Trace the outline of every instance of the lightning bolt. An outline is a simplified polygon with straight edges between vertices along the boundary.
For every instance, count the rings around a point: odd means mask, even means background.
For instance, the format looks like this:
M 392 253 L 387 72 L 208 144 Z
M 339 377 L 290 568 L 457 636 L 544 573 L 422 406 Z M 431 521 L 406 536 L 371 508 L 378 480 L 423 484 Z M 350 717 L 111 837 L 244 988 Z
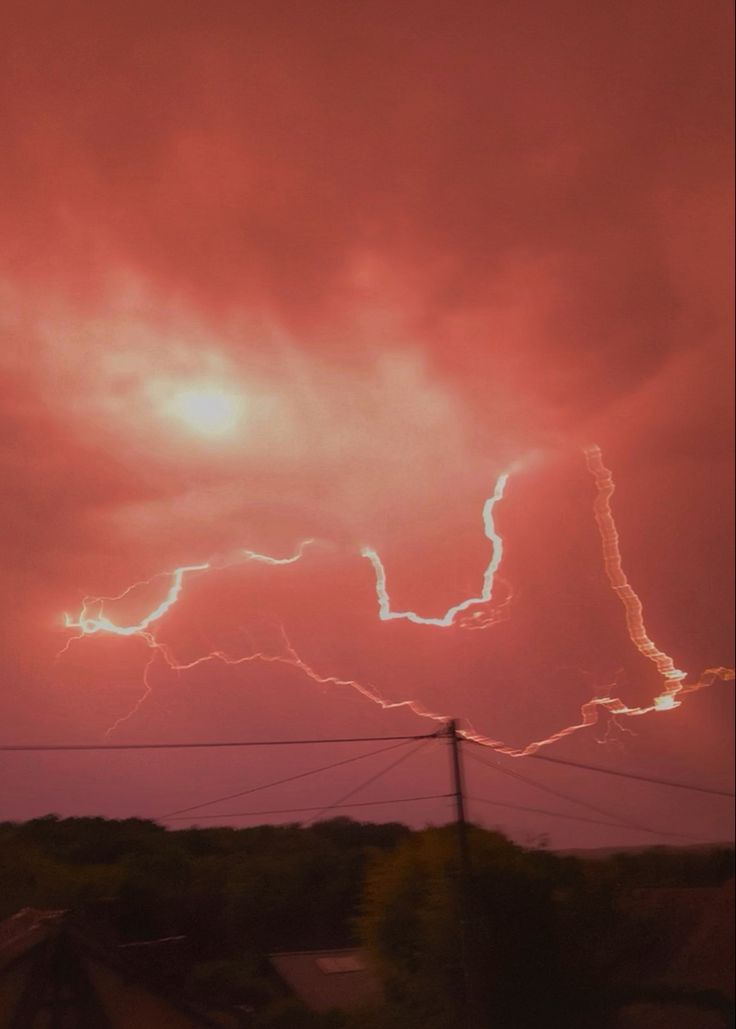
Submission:
M 506 756 L 519 758 L 531 756 L 543 748 L 553 745 L 585 729 L 592 728 L 598 723 L 601 712 L 604 711 L 611 715 L 618 728 L 622 728 L 616 720 L 620 717 L 640 716 L 656 711 L 670 710 L 680 703 L 663 706 L 655 701 L 647 707 L 629 707 L 619 697 L 604 695 L 592 698 L 581 706 L 581 720 L 556 732 L 545 738 L 531 742 L 520 748 L 515 748 L 502 741 L 483 734 L 470 727 L 459 732 L 464 738 L 488 747 Z M 734 681 L 734 669 L 719 667 L 705 670 L 697 682 L 681 686 L 682 693 L 689 693 L 712 686 L 718 681 Z
M 59 656 L 65 653 L 74 641 L 101 632 L 140 639 L 154 652 L 145 667 L 143 677 L 144 690 L 129 712 L 117 719 L 105 732 L 108 736 L 138 711 L 152 693 L 151 670 L 158 655 L 172 672 L 186 672 L 210 660 L 233 666 L 257 661 L 282 664 L 297 669 L 316 684 L 349 687 L 383 709 L 407 708 L 418 716 L 438 722 L 446 721 L 447 715 L 431 711 L 416 700 L 389 701 L 372 685 L 320 673 L 305 661 L 292 646 L 282 627 L 283 653 L 272 654 L 261 651 L 237 657 L 216 649 L 189 662 L 179 662 L 168 646 L 159 641 L 149 627 L 165 615 L 180 597 L 186 575 L 209 571 L 216 567 L 211 563 L 183 566 L 135 583 L 118 595 L 107 597 L 85 597 L 78 617 L 64 616 L 65 628 L 80 630 L 67 641 Z M 379 556 L 372 548 L 363 548 L 362 555 L 370 558 L 375 570 L 379 602 L 384 597 L 389 619 L 405 617 L 418 624 L 448 626 L 470 607 L 489 603 L 492 597 L 495 576 L 503 556 L 503 542 L 494 525 L 493 508 L 502 497 L 509 475 L 501 475 L 491 496 L 483 506 L 483 520 L 486 536 L 492 544 L 491 558 L 484 572 L 481 595 L 463 601 L 447 611 L 442 617 L 425 619 L 412 612 L 392 613 L 385 589 L 385 573 Z M 171 585 L 164 599 L 138 622 L 120 626 L 103 612 L 105 603 L 122 600 L 138 588 L 151 585 L 157 578 L 169 576 Z M 463 628 L 485 629 L 507 618 L 513 595 L 509 585 L 505 583 L 508 595 L 501 604 L 487 612 L 477 611 L 456 623 Z M 275 566 L 292 565 L 301 559 L 306 548 L 317 541 L 311 538 L 302 541 L 291 556 L 276 557 L 245 549 L 239 552 L 240 559 Z
M 74 619 L 69 614 L 64 615 L 65 628 L 79 629 L 80 633 L 71 640 L 102 631 L 121 636 L 144 636 L 150 625 L 162 618 L 178 600 L 182 591 L 185 576 L 191 573 L 209 571 L 215 567 L 211 562 L 202 564 L 181 566 L 168 573 L 158 573 L 149 579 L 136 582 L 117 595 L 105 597 L 84 597 L 79 615 Z M 150 612 L 137 623 L 119 626 L 104 614 L 104 604 L 124 599 L 140 587 L 149 586 L 158 578 L 169 576 L 171 580 L 171 585 L 164 599 Z M 306 547 L 317 542 L 312 538 L 302 541 L 293 555 L 286 557 L 275 557 L 245 549 L 240 552 L 241 560 L 265 563 L 272 566 L 283 566 L 292 564 L 300 560 Z
M 446 628 L 452 625 L 458 615 L 473 606 L 490 603 L 493 594 L 494 578 L 503 558 L 503 540 L 496 530 L 494 522 L 494 507 L 503 497 L 509 474 L 502 474 L 497 480 L 493 494 L 485 502 L 483 508 L 483 519 L 485 534 L 491 543 L 491 558 L 484 572 L 481 592 L 478 597 L 470 597 L 451 607 L 441 617 L 424 617 L 413 611 L 393 611 L 388 591 L 385 568 L 378 553 L 372 547 L 363 547 L 360 555 L 369 560 L 374 569 L 379 613 L 379 618 L 383 621 L 405 619 L 415 624 Z
M 657 710 L 667 710 L 680 705 L 675 698 L 688 674 L 675 667 L 673 659 L 666 653 L 658 649 L 648 635 L 644 622 L 642 601 L 629 582 L 623 569 L 619 535 L 611 508 L 611 501 L 615 488 L 611 471 L 603 465 L 601 450 L 597 445 L 585 450 L 586 464 L 595 481 L 597 493 L 594 505 L 594 515 L 601 539 L 604 567 L 612 589 L 624 607 L 626 623 L 630 639 L 638 651 L 655 665 L 659 674 L 665 681 L 665 691 L 655 699 L 652 706 Z
M 590 700 L 581 706 L 581 721 L 560 730 L 545 739 L 534 741 L 521 748 L 510 747 L 502 741 L 482 735 L 471 728 L 462 733 L 466 738 L 490 747 L 506 755 L 515 757 L 530 756 L 539 750 L 596 724 L 602 711 L 608 711 L 617 726 L 619 717 L 637 717 L 651 713 L 673 710 L 682 704 L 681 696 L 712 686 L 717 681 L 734 681 L 736 674 L 733 668 L 719 667 L 706 669 L 695 683 L 686 683 L 687 673 L 677 668 L 672 657 L 659 649 L 649 637 L 645 626 L 642 601 L 631 585 L 624 571 L 619 536 L 611 506 L 611 499 L 615 489 L 611 471 L 604 466 L 600 447 L 594 445 L 584 451 L 587 468 L 595 480 L 596 494 L 593 510 L 601 541 L 604 568 L 612 589 L 624 607 L 627 628 L 630 639 L 637 651 L 653 663 L 664 682 L 664 687 L 648 706 L 630 707 L 618 697 L 607 694 Z
M 683 703 L 677 696 L 693 692 L 713 684 L 717 680 L 734 681 L 734 670 L 722 667 L 705 670 L 696 683 L 686 684 L 687 673 L 677 668 L 672 657 L 659 649 L 649 637 L 645 626 L 642 601 L 629 582 L 623 568 L 619 535 L 611 508 L 611 501 L 615 488 L 611 471 L 604 466 L 600 447 L 594 445 L 585 450 L 586 465 L 594 479 L 597 493 L 594 503 L 594 515 L 601 540 L 604 568 L 612 589 L 624 607 L 626 624 L 630 640 L 639 652 L 654 664 L 664 683 L 663 691 L 655 696 L 648 707 L 629 708 L 624 705 L 613 714 L 637 715 L 672 710 Z
M 406 708 L 419 717 L 428 718 L 436 722 L 446 722 L 447 716 L 430 710 L 415 700 L 392 701 L 384 697 L 376 687 L 350 678 L 343 678 L 330 674 L 322 674 L 299 655 L 288 638 L 282 625 L 279 629 L 283 647 L 281 654 L 257 651 L 245 655 L 233 656 L 218 648 L 187 662 L 179 661 L 173 654 L 171 648 L 157 640 L 151 633 L 142 632 L 137 635 L 153 653 L 146 664 L 143 677 L 144 691 L 127 713 L 119 718 L 106 730 L 105 735 L 109 736 L 121 725 L 138 712 L 152 692 L 151 671 L 157 656 L 161 658 L 168 669 L 175 672 L 185 672 L 207 663 L 216 662 L 231 667 L 257 662 L 268 664 L 279 664 L 298 670 L 317 685 L 350 688 L 385 710 Z
M 164 599 L 148 614 L 136 624 L 120 626 L 105 616 L 103 608 L 106 601 L 115 601 L 123 599 L 139 587 L 150 584 L 157 578 L 168 573 L 160 573 L 150 579 L 135 583 L 116 596 L 108 597 L 84 597 L 80 613 L 76 620 L 64 614 L 65 628 L 80 629 L 80 636 L 90 635 L 102 631 L 122 636 L 143 635 L 150 625 L 162 618 L 177 601 L 181 593 L 185 576 L 190 573 L 209 570 L 212 566 L 208 564 L 181 566 L 171 573 L 171 586 Z M 91 609 L 96 609 L 96 615 L 89 614 Z
M 232 657 L 217 649 L 186 663 L 177 660 L 169 647 L 159 641 L 149 627 L 163 617 L 178 600 L 181 594 L 186 576 L 192 573 L 210 571 L 215 567 L 211 562 L 202 564 L 181 566 L 168 573 L 158 573 L 147 580 L 141 580 L 129 586 L 118 595 L 96 597 L 88 596 L 83 599 L 79 615 L 75 618 L 65 613 L 64 618 L 65 628 L 80 630 L 68 639 L 57 658 L 66 653 L 73 642 L 101 632 L 119 636 L 140 638 L 153 652 L 145 666 L 143 674 L 144 690 L 130 710 L 114 722 L 104 733 L 107 737 L 140 709 L 152 692 L 151 673 L 156 657 L 160 656 L 169 669 L 177 672 L 188 671 L 207 661 L 216 660 L 228 665 L 236 665 L 258 660 L 266 662 L 276 661 L 301 667 L 301 662 L 289 644 L 287 655 L 271 655 L 259 652 L 242 657 Z M 170 578 L 170 586 L 163 600 L 138 622 L 122 625 L 116 623 L 103 612 L 105 603 L 123 600 L 139 588 L 152 585 L 155 580 L 164 577 Z M 305 549 L 316 541 L 310 538 L 300 543 L 294 554 L 287 557 L 275 557 L 245 549 L 239 553 L 243 561 L 259 562 L 274 566 L 292 565 L 302 557 Z M 321 678 L 305 664 L 302 669 L 315 680 L 326 683 L 332 680 L 327 677 Z M 336 679 L 335 684 L 349 685 Z M 222 566 L 235 563 L 231 561 Z
M 231 667 L 253 662 L 278 663 L 298 670 L 317 685 L 349 688 L 386 710 L 406 708 L 416 715 L 442 724 L 452 716 L 430 710 L 416 700 L 389 700 L 374 685 L 319 672 L 298 654 L 281 626 L 282 649 L 278 654 L 259 651 L 236 657 L 218 649 L 186 662 L 179 661 L 168 646 L 159 641 L 149 627 L 160 620 L 180 598 L 186 576 L 211 570 L 214 564 L 187 565 L 136 583 L 114 597 L 85 597 L 78 617 L 65 616 L 65 628 L 80 630 L 68 640 L 60 655 L 66 652 L 73 641 L 101 632 L 141 639 L 152 652 L 143 674 L 144 691 L 130 711 L 106 730 L 108 735 L 137 712 L 151 693 L 151 672 L 157 657 L 172 671 L 185 672 L 212 660 Z M 604 710 L 619 728 L 618 718 L 671 710 L 682 704 L 678 697 L 713 685 L 717 681 L 734 681 L 734 670 L 722 667 L 706 669 L 696 683 L 686 683 L 687 674 L 676 667 L 672 658 L 658 648 L 648 636 L 643 620 L 643 605 L 623 571 L 620 542 L 610 502 L 615 488 L 611 472 L 603 465 L 600 448 L 593 446 L 585 451 L 586 464 L 594 479 L 597 494 L 592 508 L 601 539 L 604 568 L 612 588 L 623 605 L 630 639 L 638 651 L 653 663 L 664 682 L 664 688 L 647 707 L 630 707 L 612 693 L 614 684 L 581 706 L 581 720 L 546 737 L 516 748 L 477 731 L 470 725 L 460 733 L 463 737 L 511 757 L 526 757 L 596 724 Z M 505 619 L 514 594 L 506 583 L 507 599 L 488 612 L 477 611 L 458 620 L 470 607 L 488 604 L 493 598 L 494 581 L 503 557 L 503 542 L 494 525 L 494 507 L 503 497 L 509 475 L 499 476 L 493 493 L 483 504 L 484 533 L 491 543 L 491 558 L 484 572 L 480 596 L 465 599 L 438 617 L 424 617 L 413 611 L 392 611 L 383 563 L 375 550 L 365 546 L 360 552 L 374 567 L 380 620 L 405 619 L 419 626 L 485 628 Z M 168 575 L 171 584 L 163 600 L 135 624 L 119 625 L 104 614 L 104 603 L 122 600 L 137 589 Z M 275 557 L 243 549 L 239 559 L 277 566 L 293 565 L 316 540 L 310 539 L 301 542 L 293 556 Z

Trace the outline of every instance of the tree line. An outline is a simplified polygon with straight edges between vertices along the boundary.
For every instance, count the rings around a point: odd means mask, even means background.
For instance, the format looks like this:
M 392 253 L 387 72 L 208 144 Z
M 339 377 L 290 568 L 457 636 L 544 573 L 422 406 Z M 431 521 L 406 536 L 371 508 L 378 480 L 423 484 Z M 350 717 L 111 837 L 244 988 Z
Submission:
M 732 848 L 687 849 L 654 848 L 591 860 L 521 847 L 499 833 L 469 826 L 470 874 L 461 869 L 453 826 L 413 831 L 398 823 L 372 824 L 339 817 L 312 825 L 168 829 L 143 819 L 63 818 L 51 815 L 23 823 L 0 823 L 0 919 L 24 907 L 73 910 L 113 946 L 169 937 L 185 938 L 161 960 L 160 976 L 200 1005 L 250 1010 L 253 1029 L 452 1029 L 464 1023 L 501 1029 L 607 1026 L 623 1003 L 656 986 L 677 991 L 665 973 L 676 930 L 641 899 L 649 889 L 720 886 L 735 874 Z M 266 955 L 275 952 L 355 946 L 366 947 L 381 978 L 385 999 L 378 1009 L 318 1016 L 288 997 L 269 969 Z

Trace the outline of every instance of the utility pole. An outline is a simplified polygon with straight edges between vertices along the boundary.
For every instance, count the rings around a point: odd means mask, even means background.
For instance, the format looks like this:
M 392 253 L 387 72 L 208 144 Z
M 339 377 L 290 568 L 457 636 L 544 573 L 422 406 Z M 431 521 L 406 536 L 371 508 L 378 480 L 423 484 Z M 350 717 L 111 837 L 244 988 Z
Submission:
M 459 863 L 458 885 L 459 889 L 462 973 L 461 994 L 463 1009 L 463 1022 L 466 1029 L 475 1029 L 479 1024 L 475 1016 L 474 987 L 469 961 L 472 957 L 473 951 L 471 936 L 470 896 L 472 867 L 465 811 L 462 765 L 460 748 L 462 739 L 458 733 L 456 719 L 448 721 L 447 730 L 450 742 L 453 784 L 453 791 L 455 802 Z
M 471 873 L 471 863 L 466 821 L 465 817 L 464 790 L 460 749 L 461 738 L 458 733 L 456 720 L 452 719 L 448 724 L 448 732 L 451 744 L 453 783 L 455 803 L 459 853 L 462 878 L 467 882 Z

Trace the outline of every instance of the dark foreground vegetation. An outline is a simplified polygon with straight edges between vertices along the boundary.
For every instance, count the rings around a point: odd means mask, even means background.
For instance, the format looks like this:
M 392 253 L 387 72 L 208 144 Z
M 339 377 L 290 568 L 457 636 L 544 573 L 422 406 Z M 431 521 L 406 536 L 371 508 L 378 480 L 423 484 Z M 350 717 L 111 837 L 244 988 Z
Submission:
M 0 823 L 0 920 L 25 907 L 67 910 L 99 939 L 130 954 L 148 941 L 178 938 L 146 947 L 147 972 L 203 1010 L 237 1010 L 241 1024 L 263 1029 L 454 1029 L 467 1024 L 505 1029 L 614 1027 L 627 1005 L 678 1001 L 729 1018 L 729 940 L 714 939 L 715 929 L 702 929 L 704 904 L 732 905 L 733 851 L 727 848 L 626 852 L 592 860 L 521 848 L 497 833 L 471 829 L 472 876 L 464 888 L 458 873 L 456 836 L 452 827 L 414 832 L 399 824 L 362 824 L 343 817 L 311 826 L 169 830 L 146 820 L 63 819 L 49 816 L 22 824 Z M 317 1014 L 302 1006 L 276 977 L 266 957 L 268 953 L 356 946 L 366 948 L 381 978 L 385 1001 L 373 1009 Z M 469 917 L 462 930 L 463 893 Z M 695 930 L 705 937 L 693 951 Z

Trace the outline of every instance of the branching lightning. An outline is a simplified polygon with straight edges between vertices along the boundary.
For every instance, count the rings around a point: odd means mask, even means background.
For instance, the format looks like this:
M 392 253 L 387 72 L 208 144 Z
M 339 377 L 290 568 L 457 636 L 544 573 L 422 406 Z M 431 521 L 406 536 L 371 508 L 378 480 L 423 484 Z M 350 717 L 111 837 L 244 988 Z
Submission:
M 80 613 L 76 619 L 64 614 L 65 628 L 80 629 L 80 634 L 69 641 L 102 631 L 121 636 L 144 636 L 150 625 L 160 619 L 178 600 L 182 591 L 185 576 L 191 573 L 209 571 L 215 567 L 211 562 L 194 565 L 181 566 L 168 573 L 159 573 L 150 579 L 136 582 L 117 595 L 106 597 L 84 597 Z M 123 600 L 138 588 L 151 585 L 155 579 L 169 576 L 171 580 L 171 585 L 163 601 L 137 623 L 119 626 L 104 614 L 104 603 Z M 315 540 L 310 538 L 300 543 L 294 554 L 283 558 L 266 555 L 245 549 L 239 553 L 244 561 L 260 562 L 273 566 L 291 565 L 301 559 L 307 546 L 314 544 Z
M 664 688 L 647 706 L 631 707 L 608 691 L 602 696 L 593 698 L 581 706 L 581 721 L 565 728 L 542 740 L 532 742 L 521 748 L 513 748 L 498 740 L 494 740 L 469 729 L 464 732 L 465 737 L 488 746 L 509 756 L 527 756 L 597 723 L 602 710 L 608 712 L 615 722 L 619 717 L 629 717 L 672 710 L 680 706 L 682 702 L 678 697 L 713 685 L 717 681 L 734 681 L 735 670 L 723 667 L 706 669 L 696 683 L 686 683 L 687 673 L 677 668 L 669 655 L 658 649 L 648 635 L 645 627 L 642 602 L 628 580 L 623 569 L 620 541 L 610 502 L 615 488 L 611 472 L 603 465 L 600 447 L 592 446 L 585 450 L 587 468 L 593 476 L 596 488 L 594 515 L 601 540 L 604 568 L 612 588 L 624 607 L 627 627 L 631 642 L 641 654 L 653 663 L 664 682 Z
M 106 601 L 115 601 L 123 599 L 139 586 L 148 585 L 155 579 L 167 573 L 161 573 L 151 579 L 133 584 L 116 597 L 85 597 L 80 614 L 76 620 L 65 614 L 65 627 L 79 629 L 81 635 L 89 635 L 102 631 L 122 636 L 143 635 L 151 624 L 162 618 L 178 600 L 182 590 L 185 576 L 189 573 L 209 570 L 212 566 L 207 563 L 198 565 L 182 566 L 171 572 L 171 586 L 165 598 L 147 615 L 135 624 L 120 626 L 105 616 L 103 608 Z M 97 610 L 96 615 L 89 614 L 91 610 Z
M 71 643 L 99 632 L 140 639 L 151 652 L 143 673 L 144 690 L 134 706 L 107 730 L 108 735 L 138 711 L 152 691 L 151 674 L 157 658 L 171 671 L 185 672 L 213 660 L 231 667 L 253 662 L 276 663 L 296 669 L 319 686 L 348 687 L 385 710 L 405 708 L 420 717 L 444 724 L 450 715 L 432 711 L 416 700 L 388 700 L 372 685 L 319 672 L 297 653 L 281 626 L 279 653 L 259 651 L 235 657 L 217 648 L 186 663 L 177 659 L 168 645 L 159 641 L 151 629 L 178 602 L 188 576 L 210 571 L 221 564 L 185 565 L 135 584 L 114 597 L 85 597 L 78 617 L 65 616 L 65 627 L 79 631 L 69 639 L 60 654 L 66 653 Z M 461 731 L 464 737 L 509 756 L 522 758 L 596 724 L 604 710 L 618 726 L 617 719 L 679 708 L 682 696 L 721 681 L 734 681 L 734 670 L 722 667 L 706 669 L 696 683 L 686 683 L 687 673 L 677 668 L 669 655 L 658 649 L 646 632 L 642 603 L 623 571 L 619 537 L 610 502 L 615 488 L 610 470 L 604 467 L 600 449 L 595 445 L 585 451 L 586 464 L 595 482 L 594 516 L 601 539 L 604 568 L 612 588 L 624 607 L 628 634 L 637 651 L 654 664 L 665 685 L 649 706 L 630 707 L 614 694 L 615 683 L 581 706 L 581 720 L 546 737 L 517 748 L 478 732 L 471 726 Z M 491 544 L 491 557 L 485 569 L 479 596 L 466 598 L 446 611 L 443 615 L 427 617 L 412 611 L 394 611 L 388 594 L 385 569 L 379 554 L 372 547 L 363 547 L 359 553 L 373 565 L 380 620 L 385 621 L 403 619 L 421 626 L 485 629 L 507 618 L 514 593 L 505 582 L 506 599 L 494 607 L 490 607 L 503 556 L 503 540 L 495 528 L 494 508 L 503 498 L 509 475 L 499 476 L 492 495 L 483 503 L 484 534 Z M 136 589 L 167 576 L 171 582 L 163 599 L 146 616 L 131 624 L 118 624 L 105 614 L 105 604 L 125 599 Z M 315 540 L 307 538 L 289 557 L 274 557 L 243 548 L 230 564 L 253 561 L 276 567 L 296 564 Z M 480 610 L 464 615 L 470 608 L 484 606 Z

